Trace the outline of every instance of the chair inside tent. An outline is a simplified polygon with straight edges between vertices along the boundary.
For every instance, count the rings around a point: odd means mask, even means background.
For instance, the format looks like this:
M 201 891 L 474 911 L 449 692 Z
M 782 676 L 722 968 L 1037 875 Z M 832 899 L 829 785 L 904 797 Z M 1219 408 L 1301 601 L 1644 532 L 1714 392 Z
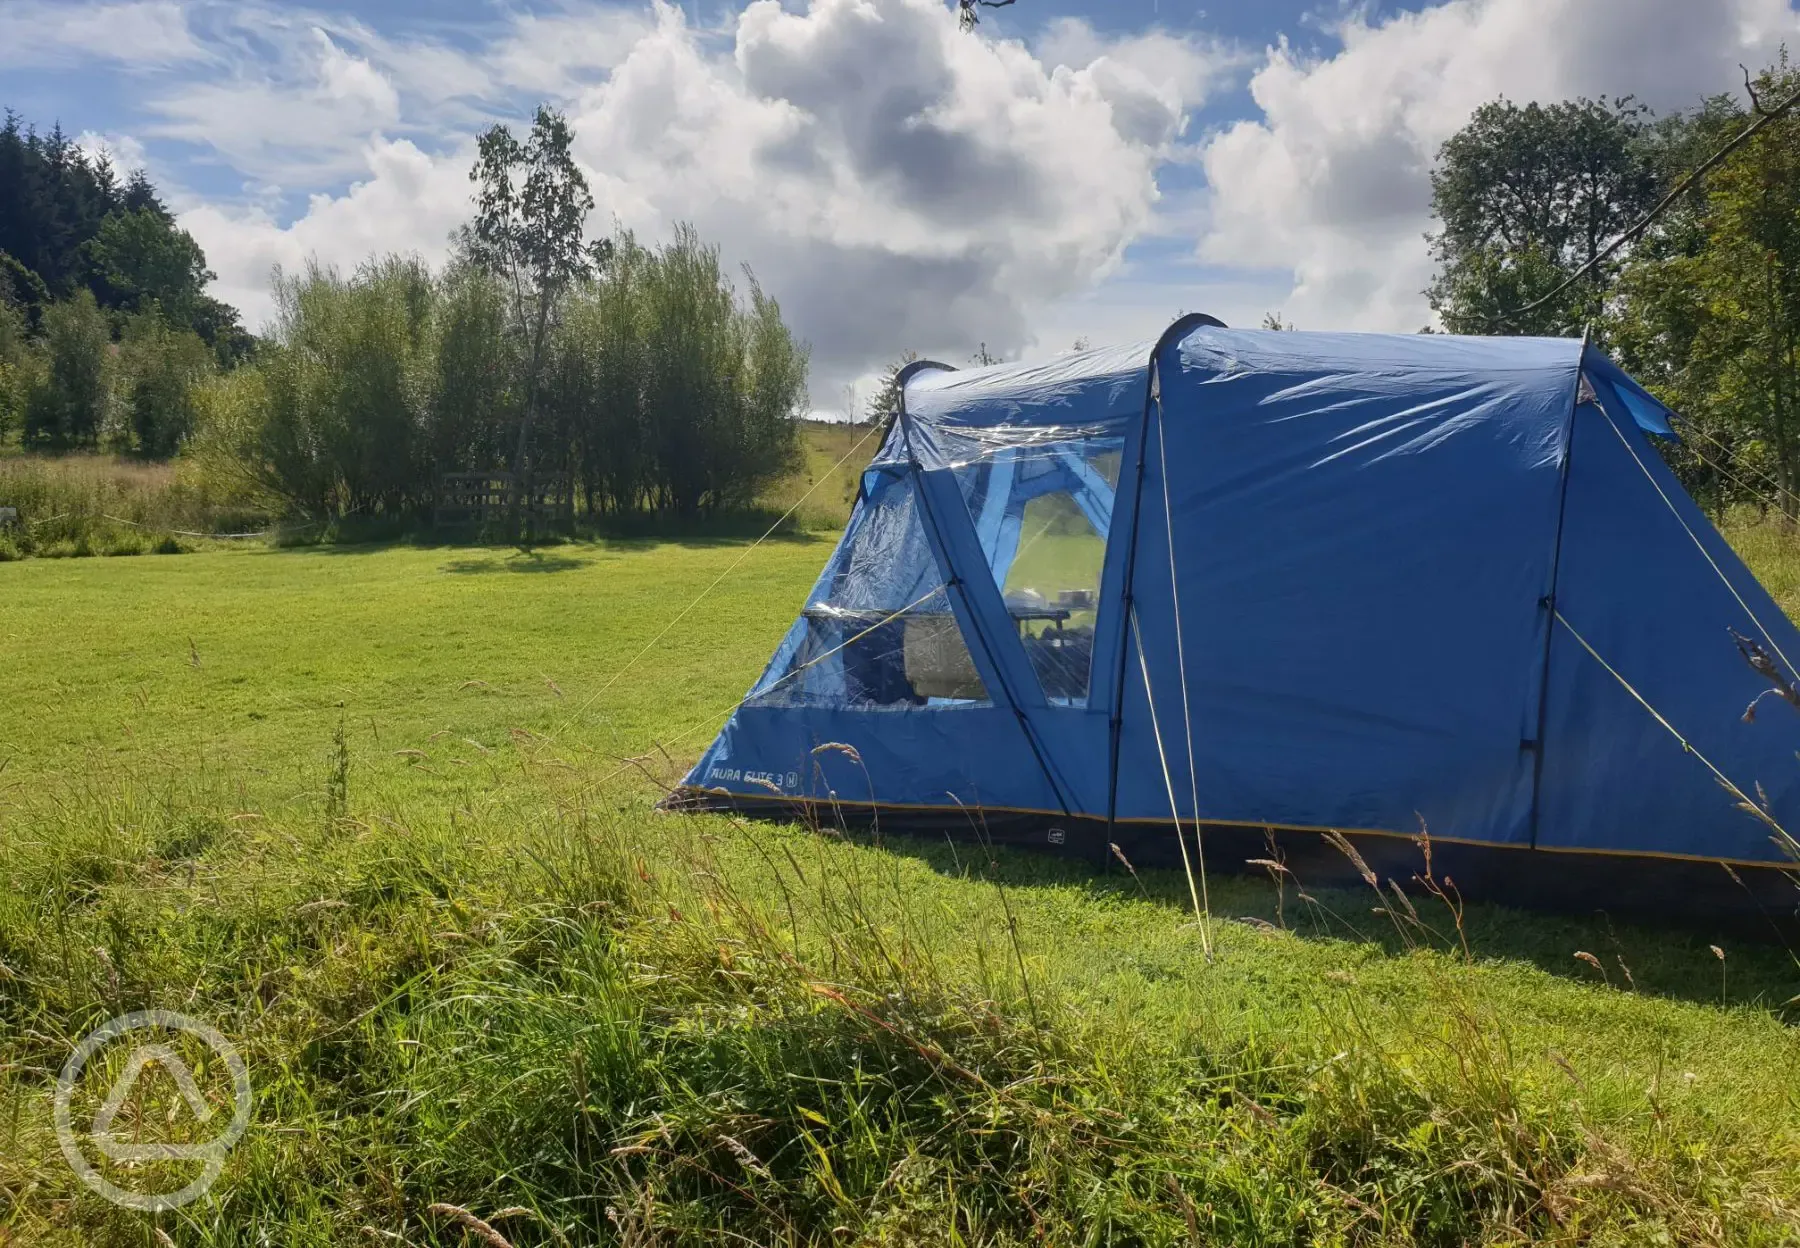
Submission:
M 1799 896 L 1789 875 L 1800 827 L 1800 694 L 1793 685 L 1800 635 L 1686 493 L 1652 441 L 1674 438 L 1669 411 L 1598 351 L 1576 340 L 1241 331 L 1189 315 L 1154 342 L 968 371 L 917 363 L 902 376 L 902 408 L 866 472 L 846 531 L 768 667 L 686 779 L 672 804 L 1013 841 L 1106 860 L 1116 844 L 1141 865 L 1180 862 L 1183 845 L 1225 870 L 1275 851 L 1318 878 L 1348 871 L 1330 833 L 1348 837 L 1377 869 L 1407 879 L 1420 868 L 1421 833 L 1466 893 L 1550 908 L 1670 909 L 1710 916 L 1793 916 Z

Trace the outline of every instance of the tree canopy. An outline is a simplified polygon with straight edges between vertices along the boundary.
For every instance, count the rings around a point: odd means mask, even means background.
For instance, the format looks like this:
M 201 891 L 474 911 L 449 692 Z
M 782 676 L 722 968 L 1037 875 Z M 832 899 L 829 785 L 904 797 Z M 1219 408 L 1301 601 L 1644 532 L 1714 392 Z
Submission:
M 1463 129 L 1444 144 L 1432 174 L 1433 208 L 1442 228 L 1429 239 L 1439 272 L 1428 293 L 1433 308 L 1453 332 L 1575 334 L 1597 316 L 1616 266 L 1605 266 L 1520 322 L 1502 328 L 1500 317 L 1548 293 L 1587 263 L 1653 204 L 1664 185 L 1644 109 L 1629 99 L 1518 105 L 1503 99 L 1481 106 Z
M 87 290 L 102 311 L 122 316 L 155 307 L 171 327 L 196 331 L 227 367 L 248 354 L 254 345 L 236 310 L 204 293 L 211 276 L 198 243 L 178 226 L 141 170 L 122 180 L 105 155 L 89 156 L 57 127 L 42 135 L 9 110 L 0 123 L 0 298 L 23 311 L 33 332 L 40 332 L 46 306 Z
M 1690 489 L 1716 508 L 1747 501 L 1800 518 L 1800 212 L 1800 117 L 1765 113 L 1766 104 L 1800 89 L 1800 76 L 1784 54 L 1747 83 L 1748 105 L 1723 95 L 1659 120 L 1629 101 L 1516 105 L 1503 100 L 1484 105 L 1443 148 L 1433 175 L 1434 205 L 1441 227 L 1431 240 L 1439 270 L 1428 293 L 1447 328 L 1457 332 L 1591 334 L 1683 417 L 1685 441 L 1664 449 Z M 1522 316 L 1517 310 L 1543 297 L 1633 227 L 1686 176 L 1725 151 L 1724 158 L 1614 254 L 1559 295 Z M 1765 126 L 1732 151 L 1726 146 L 1760 116 Z

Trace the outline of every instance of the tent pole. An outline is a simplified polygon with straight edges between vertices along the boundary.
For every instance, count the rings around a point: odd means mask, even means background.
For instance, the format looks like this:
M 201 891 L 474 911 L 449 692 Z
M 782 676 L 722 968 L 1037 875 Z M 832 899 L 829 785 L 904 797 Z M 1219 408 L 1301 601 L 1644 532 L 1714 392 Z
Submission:
M 1134 606 L 1135 571 L 1148 436 L 1152 407 L 1160 396 L 1159 360 L 1164 347 L 1203 327 L 1227 328 L 1221 320 L 1202 313 L 1189 313 L 1180 317 L 1163 332 L 1151 351 L 1138 441 L 1129 532 L 1124 553 L 1124 570 L 1119 608 L 1122 620 L 1128 620 Z M 1122 741 L 1122 716 L 1128 658 L 1128 627 L 1120 626 L 1117 668 L 1113 690 L 1113 704 L 1109 721 L 1109 746 L 1107 832 L 1109 843 L 1116 839 L 1119 761 Z M 1119 509 L 1115 498 L 1115 519 Z
M 1548 709 L 1547 705 L 1552 644 L 1554 636 L 1561 553 L 1572 459 L 1574 422 L 1581 403 L 1581 390 L 1585 373 L 1585 358 L 1590 345 L 1591 326 L 1584 329 L 1581 352 L 1576 372 L 1575 387 L 1564 429 L 1557 519 L 1548 590 L 1540 605 L 1544 620 L 1544 640 L 1541 659 L 1536 722 L 1532 744 L 1533 758 L 1532 792 L 1529 831 L 1529 848 L 1536 849 L 1538 844 L 1541 806 L 1541 791 Z
M 1134 603 L 1135 562 L 1150 413 L 1157 386 L 1156 354 L 1153 350 L 1149 370 L 1149 379 L 1138 439 L 1130 528 L 1124 553 L 1124 571 L 1119 609 L 1124 620 L 1131 620 Z M 1109 747 L 1107 833 L 1109 844 L 1116 841 L 1118 769 L 1122 737 L 1122 715 L 1129 648 L 1129 629 L 1123 627 L 1119 630 L 1120 642 L 1116 677 L 1113 688 L 1113 704 L 1109 718 Z
M 907 459 L 918 504 L 935 540 L 934 558 L 940 558 L 949 574 L 945 588 L 962 598 L 963 613 L 972 627 L 976 642 L 982 647 L 995 674 L 1000 690 L 1019 725 L 1026 741 L 1065 815 L 1072 815 L 1070 802 L 1017 698 L 1007 684 L 1003 666 L 994 655 L 992 645 L 963 589 L 963 578 L 958 569 L 949 563 L 950 549 L 945 540 L 923 478 L 924 473 L 911 440 L 911 419 L 905 403 L 905 385 L 912 375 L 924 367 L 946 368 L 942 365 L 915 362 L 899 375 L 897 414 L 904 435 Z

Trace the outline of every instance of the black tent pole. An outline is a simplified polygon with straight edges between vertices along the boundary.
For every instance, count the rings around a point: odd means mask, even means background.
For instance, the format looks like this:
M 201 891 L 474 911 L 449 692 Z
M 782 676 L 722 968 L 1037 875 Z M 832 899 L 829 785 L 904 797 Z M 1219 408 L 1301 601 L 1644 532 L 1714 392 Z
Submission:
M 1581 394 L 1591 331 L 1590 327 L 1584 330 L 1574 389 L 1565 426 L 1555 541 L 1553 549 L 1548 592 L 1540 602 L 1545 618 L 1544 624 L 1545 634 L 1540 670 L 1535 737 L 1531 744 L 1533 755 L 1532 791 L 1529 832 L 1529 847 L 1536 850 L 1539 837 L 1542 774 L 1545 754 L 1550 666 L 1555 629 L 1556 599 L 1559 586 L 1560 566 L 1573 447 L 1574 422 L 1582 402 Z
M 1160 403 L 1160 357 L 1165 347 L 1201 327 L 1227 328 L 1224 322 L 1203 313 L 1189 313 L 1180 317 L 1163 332 L 1151 350 L 1136 461 L 1131 525 L 1124 557 L 1124 570 L 1121 594 L 1118 660 L 1109 727 L 1110 737 L 1109 747 L 1107 833 L 1109 843 L 1116 841 L 1118 770 L 1122 737 L 1122 717 L 1130 630 L 1127 626 L 1133 605 L 1136 558 L 1142 503 L 1147 444 L 1152 406 Z

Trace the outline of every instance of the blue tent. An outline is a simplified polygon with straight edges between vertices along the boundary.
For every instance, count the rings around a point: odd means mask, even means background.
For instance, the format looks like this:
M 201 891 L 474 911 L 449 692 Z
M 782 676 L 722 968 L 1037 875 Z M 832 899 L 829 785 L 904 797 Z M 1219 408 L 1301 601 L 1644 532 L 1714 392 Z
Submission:
M 1326 830 L 1478 848 L 1537 895 L 1578 901 L 1629 858 L 1767 867 L 1788 863 L 1781 829 L 1800 829 L 1800 711 L 1768 697 L 1748 719 L 1745 708 L 1793 672 L 1800 635 L 1680 486 L 1650 440 L 1673 437 L 1667 410 L 1598 351 L 1575 340 L 1243 331 L 1190 315 L 1156 342 L 968 371 L 914 364 L 903 378 L 903 409 L 864 477 L 848 529 L 764 674 L 683 784 L 685 803 L 993 832 L 1105 854 L 1108 844 L 1168 845 L 1181 824 L 1297 837 Z M 1574 858 L 1588 859 L 1602 874 L 1572 886 Z

